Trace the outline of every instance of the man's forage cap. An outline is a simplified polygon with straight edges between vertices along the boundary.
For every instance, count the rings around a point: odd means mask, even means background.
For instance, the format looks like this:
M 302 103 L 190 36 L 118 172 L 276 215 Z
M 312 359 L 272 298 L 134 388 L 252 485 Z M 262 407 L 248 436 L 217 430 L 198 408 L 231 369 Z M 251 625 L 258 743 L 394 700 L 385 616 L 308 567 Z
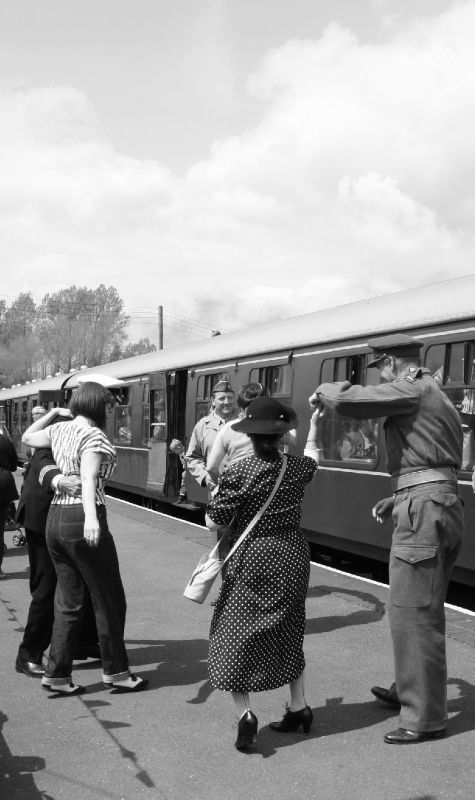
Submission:
M 422 347 L 424 343 L 405 334 L 394 334 L 376 339 L 368 340 L 368 345 L 373 349 L 373 359 L 368 363 L 367 367 L 376 367 L 383 360 L 389 356 L 397 358 L 408 358 L 413 357 L 418 358 Z
M 221 380 L 213 387 L 212 394 L 215 394 L 219 392 L 224 392 L 235 393 L 229 381 L 225 380 Z

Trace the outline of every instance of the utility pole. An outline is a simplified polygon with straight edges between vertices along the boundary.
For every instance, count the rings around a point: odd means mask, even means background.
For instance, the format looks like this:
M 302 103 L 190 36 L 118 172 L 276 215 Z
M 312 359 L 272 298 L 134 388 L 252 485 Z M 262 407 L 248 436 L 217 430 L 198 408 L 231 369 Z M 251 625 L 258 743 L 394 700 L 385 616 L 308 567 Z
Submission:
M 158 348 L 159 350 L 163 349 L 163 306 L 159 305 L 158 308 Z

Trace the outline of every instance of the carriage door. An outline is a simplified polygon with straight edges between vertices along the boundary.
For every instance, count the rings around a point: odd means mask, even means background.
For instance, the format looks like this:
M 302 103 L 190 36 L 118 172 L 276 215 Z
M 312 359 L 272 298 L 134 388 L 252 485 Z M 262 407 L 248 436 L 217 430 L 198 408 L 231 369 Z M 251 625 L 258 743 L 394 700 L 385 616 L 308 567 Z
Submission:
M 167 374 L 163 371 L 149 375 L 150 405 L 150 429 L 148 446 L 149 448 L 147 488 L 155 492 L 163 493 L 166 479 L 168 442 L 167 419 Z

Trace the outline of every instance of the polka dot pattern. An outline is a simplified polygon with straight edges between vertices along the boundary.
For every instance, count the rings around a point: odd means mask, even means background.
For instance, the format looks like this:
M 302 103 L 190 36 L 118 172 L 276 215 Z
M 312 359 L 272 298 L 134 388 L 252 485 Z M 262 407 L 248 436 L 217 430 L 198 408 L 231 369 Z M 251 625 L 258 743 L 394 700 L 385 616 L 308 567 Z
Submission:
M 303 641 L 305 622 L 305 604 L 310 568 L 308 545 L 299 527 L 304 490 L 318 466 L 312 458 L 288 456 L 288 463 L 283 480 L 270 506 L 231 558 L 212 619 L 210 633 L 209 670 L 212 686 L 229 691 L 263 691 L 280 687 L 297 678 L 304 669 Z M 237 517 L 237 535 L 240 535 L 267 499 L 277 479 L 282 463 L 280 454 L 271 460 L 260 459 L 253 455 L 229 466 L 220 478 L 219 489 L 208 508 L 208 514 L 217 524 L 225 526 Z

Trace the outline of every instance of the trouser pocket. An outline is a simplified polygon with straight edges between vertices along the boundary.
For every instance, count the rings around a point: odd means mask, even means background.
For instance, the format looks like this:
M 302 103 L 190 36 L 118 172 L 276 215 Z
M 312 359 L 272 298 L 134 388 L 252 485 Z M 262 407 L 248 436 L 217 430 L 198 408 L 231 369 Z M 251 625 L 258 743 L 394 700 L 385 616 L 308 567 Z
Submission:
M 437 564 L 438 546 L 431 545 L 403 544 L 405 545 L 393 545 L 390 557 L 390 575 L 391 603 L 397 606 L 419 608 L 431 606 L 433 596 L 434 580 L 434 574 Z

